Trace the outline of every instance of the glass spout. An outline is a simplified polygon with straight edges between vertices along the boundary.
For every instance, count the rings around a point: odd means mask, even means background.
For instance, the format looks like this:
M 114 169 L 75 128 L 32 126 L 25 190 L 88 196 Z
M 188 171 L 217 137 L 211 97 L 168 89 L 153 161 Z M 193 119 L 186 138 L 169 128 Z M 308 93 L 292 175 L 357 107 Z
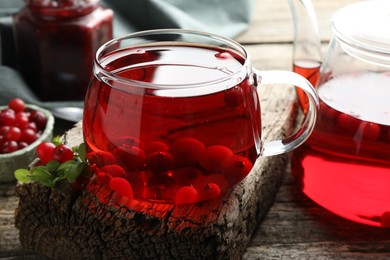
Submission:
M 320 74 L 320 69 L 322 61 L 321 44 L 319 36 L 318 25 L 316 15 L 311 0 L 288 0 L 293 20 L 294 30 L 293 55 L 293 71 L 303 76 L 315 87 L 317 86 Z M 308 102 L 306 95 L 301 91 L 297 89 L 297 93 L 300 104 L 304 112 L 307 110 Z

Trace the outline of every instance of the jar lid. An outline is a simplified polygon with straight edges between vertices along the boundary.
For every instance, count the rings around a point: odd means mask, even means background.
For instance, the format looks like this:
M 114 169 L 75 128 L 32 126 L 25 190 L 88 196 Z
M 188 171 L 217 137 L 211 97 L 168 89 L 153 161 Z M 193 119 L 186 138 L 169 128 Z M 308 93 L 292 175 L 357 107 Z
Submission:
M 355 48 L 355 54 L 360 54 L 369 60 L 372 58 L 376 60 L 380 63 L 390 64 L 390 1 L 386 0 L 371 0 L 352 4 L 345 7 L 336 12 L 333 18 L 333 30 L 339 40 L 350 46 Z

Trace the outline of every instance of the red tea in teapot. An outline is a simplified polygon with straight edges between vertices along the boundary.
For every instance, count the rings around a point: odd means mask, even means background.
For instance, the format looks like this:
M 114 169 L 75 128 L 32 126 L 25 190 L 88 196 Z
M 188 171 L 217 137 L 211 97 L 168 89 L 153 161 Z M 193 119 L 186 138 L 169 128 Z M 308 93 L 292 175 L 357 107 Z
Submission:
M 319 80 L 320 74 L 320 72 L 321 62 L 313 60 L 307 60 L 303 59 L 301 60 L 296 60 L 293 65 L 293 70 L 294 72 L 299 74 L 306 78 L 313 86 L 317 86 Z M 305 113 L 307 111 L 309 104 L 308 98 L 307 97 L 303 91 L 297 88 L 296 89 L 296 93 L 302 109 Z
M 390 111 L 389 107 L 390 87 L 390 73 L 380 73 L 369 72 L 342 75 L 331 79 L 318 87 L 318 93 L 321 101 L 321 105 L 317 124 L 311 136 L 306 143 L 293 152 L 292 171 L 294 176 L 302 187 L 303 192 L 316 202 L 333 212 L 344 217 L 363 223 L 379 226 L 388 226 L 390 213 Z
M 249 172 L 258 155 L 258 143 L 261 128 L 260 121 L 260 109 L 256 91 L 248 78 L 241 78 L 239 82 L 221 82 L 211 85 L 214 89 L 207 89 L 208 93 L 202 93 L 203 89 L 194 87 L 193 83 L 215 81 L 222 79 L 243 67 L 244 59 L 235 53 L 219 49 L 183 46 L 153 46 L 140 49 L 132 48 L 119 50 L 103 58 L 102 66 L 120 79 L 116 82 L 101 80 L 92 81 L 86 99 L 83 125 L 89 160 L 97 165 L 101 171 L 108 172 L 111 178 L 123 178 L 129 182 L 136 199 L 180 204 L 199 201 L 217 196 L 246 176 Z M 155 89 L 138 87 L 144 83 L 158 84 L 159 88 Z M 126 79 L 130 84 L 121 84 L 120 78 Z M 175 91 L 175 85 L 183 86 Z M 139 86 L 132 87 L 131 82 Z

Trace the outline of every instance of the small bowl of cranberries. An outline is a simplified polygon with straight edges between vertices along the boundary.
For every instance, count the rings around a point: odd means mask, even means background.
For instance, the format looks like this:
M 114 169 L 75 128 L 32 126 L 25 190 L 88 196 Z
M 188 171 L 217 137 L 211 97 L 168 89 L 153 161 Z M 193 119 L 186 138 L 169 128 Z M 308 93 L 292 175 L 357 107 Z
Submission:
M 42 141 L 50 141 L 53 136 L 54 117 L 49 111 L 34 105 L 25 104 L 23 100 L 18 98 L 14 98 L 8 102 L 8 106 L 0 106 L 0 182 L 4 182 L 15 181 L 14 171 L 19 168 L 27 168 L 30 163 L 37 157 L 35 149 Z

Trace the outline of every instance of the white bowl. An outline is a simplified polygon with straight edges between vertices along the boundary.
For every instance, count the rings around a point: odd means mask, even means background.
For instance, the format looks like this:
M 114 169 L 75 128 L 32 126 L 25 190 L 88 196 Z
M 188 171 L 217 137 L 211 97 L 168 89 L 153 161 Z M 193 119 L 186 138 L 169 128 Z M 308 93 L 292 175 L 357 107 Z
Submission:
M 25 105 L 30 109 L 43 112 L 47 118 L 46 128 L 40 136 L 40 137 L 28 146 L 24 148 L 11 153 L 4 154 L 0 154 L 0 182 L 10 182 L 16 180 L 14 176 L 14 171 L 21 168 L 28 168 L 32 161 L 37 157 L 35 149 L 41 142 L 46 141 L 51 141 L 53 137 L 54 117 L 49 111 L 40 107 L 33 105 Z M 0 111 L 1 110 L 7 107 L 0 107 Z

